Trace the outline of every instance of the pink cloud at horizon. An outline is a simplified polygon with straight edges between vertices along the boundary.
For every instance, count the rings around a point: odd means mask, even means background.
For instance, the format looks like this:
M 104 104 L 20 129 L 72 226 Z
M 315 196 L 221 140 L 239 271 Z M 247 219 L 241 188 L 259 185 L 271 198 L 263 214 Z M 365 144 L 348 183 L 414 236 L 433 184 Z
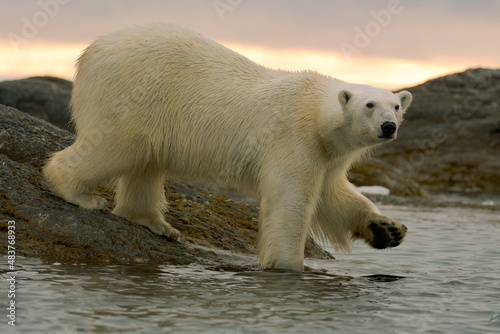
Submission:
M 134 2 L 88 0 L 84 2 L 61 0 L 41 0 L 33 2 L 6 0 L 2 5 L 9 13 L 0 23 L 0 80 L 12 79 L 38 75 L 50 75 L 72 80 L 75 60 L 84 48 L 98 36 L 126 26 L 160 21 L 171 22 L 193 29 L 239 52 L 258 63 L 269 67 L 296 70 L 309 69 L 347 81 L 395 89 L 412 86 L 428 79 L 476 67 L 500 68 L 500 44 L 495 39 L 495 32 L 500 30 L 500 3 L 492 0 L 479 0 L 474 2 L 445 0 L 439 1 L 382 0 L 370 1 L 334 1 L 318 0 L 314 2 L 299 0 L 277 1 L 232 1 L 225 0 L 202 2 L 190 0 L 164 2 L 149 0 Z

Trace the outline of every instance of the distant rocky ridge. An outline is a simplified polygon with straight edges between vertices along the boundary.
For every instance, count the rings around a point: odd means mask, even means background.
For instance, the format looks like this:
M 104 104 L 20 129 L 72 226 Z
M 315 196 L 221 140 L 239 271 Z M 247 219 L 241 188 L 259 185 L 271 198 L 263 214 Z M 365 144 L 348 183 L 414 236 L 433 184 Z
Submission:
M 381 185 L 390 189 L 392 194 L 410 196 L 419 196 L 427 194 L 427 190 L 431 192 L 479 192 L 500 193 L 500 70 L 485 69 L 477 68 L 431 80 L 417 86 L 407 88 L 414 96 L 412 105 L 405 116 L 405 121 L 399 131 L 397 140 L 382 146 L 360 165 L 354 167 L 349 173 L 349 177 L 355 185 Z M 71 93 L 71 82 L 57 78 L 45 77 L 35 77 L 14 81 L 0 82 L 0 104 L 7 104 L 66 129 L 72 130 L 69 120 L 69 110 L 68 106 Z M 242 198 L 237 193 L 210 185 L 211 189 L 224 192 L 235 197 Z

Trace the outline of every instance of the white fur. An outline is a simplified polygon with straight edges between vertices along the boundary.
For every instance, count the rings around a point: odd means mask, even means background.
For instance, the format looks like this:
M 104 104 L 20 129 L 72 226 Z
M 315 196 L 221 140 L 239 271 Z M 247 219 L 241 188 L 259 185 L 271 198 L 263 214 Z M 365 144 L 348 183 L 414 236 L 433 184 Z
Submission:
M 77 138 L 74 144 L 53 156 L 45 167 L 45 175 L 52 192 L 68 201 L 89 209 L 103 209 L 107 203 L 91 193 L 99 183 L 117 179 L 117 195 L 114 213 L 136 223 L 147 226 L 153 231 L 177 239 L 180 234 L 164 220 L 162 213 L 166 206 L 163 190 L 163 178 L 166 173 L 185 177 L 209 179 L 257 191 L 261 198 L 258 247 L 260 266 L 302 270 L 305 239 L 312 227 L 317 235 L 345 251 L 350 249 L 352 234 L 357 233 L 366 240 L 373 238 L 367 228 L 368 220 L 379 214 L 375 206 L 355 190 L 346 178 L 347 169 L 371 148 L 388 140 L 379 138 L 381 125 L 385 120 L 401 124 L 403 113 L 411 102 L 411 94 L 404 92 L 397 94 L 367 86 L 350 84 L 310 71 L 290 72 L 265 68 L 211 40 L 189 30 L 165 23 L 125 29 L 98 39 L 87 48 L 79 59 L 71 103 Z M 366 107 L 369 101 L 376 106 L 368 111 Z M 394 108 L 395 104 L 402 105 L 398 113 Z

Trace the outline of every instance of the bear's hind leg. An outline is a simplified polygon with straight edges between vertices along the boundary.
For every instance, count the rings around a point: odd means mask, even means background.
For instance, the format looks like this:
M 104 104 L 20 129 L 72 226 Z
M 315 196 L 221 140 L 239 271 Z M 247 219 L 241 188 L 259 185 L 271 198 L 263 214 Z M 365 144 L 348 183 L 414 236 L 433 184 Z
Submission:
M 157 234 L 164 235 L 174 240 L 180 239 L 180 233 L 165 221 L 163 214 L 167 207 L 163 186 L 164 180 L 164 173 L 157 170 L 158 169 L 150 169 L 138 170 L 121 175 L 117 183 L 116 196 L 116 206 L 113 211 L 113 214 L 120 216 L 131 222 L 148 227 L 152 231 Z
M 76 143 L 71 146 L 53 155 L 44 168 L 44 176 L 51 191 L 56 195 L 71 203 L 86 209 L 104 209 L 108 206 L 105 199 L 92 194 L 98 184 L 107 181 L 110 177 L 110 173 L 98 158 L 99 154 L 89 153 L 84 156 L 81 152 L 79 144 Z

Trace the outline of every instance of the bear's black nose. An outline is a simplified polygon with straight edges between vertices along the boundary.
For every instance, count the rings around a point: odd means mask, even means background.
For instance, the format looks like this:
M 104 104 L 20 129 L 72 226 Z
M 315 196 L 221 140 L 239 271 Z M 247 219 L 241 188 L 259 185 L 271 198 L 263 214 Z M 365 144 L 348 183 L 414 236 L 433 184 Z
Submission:
M 396 124 L 393 122 L 384 122 L 381 127 L 382 133 L 383 133 L 383 137 L 388 138 L 389 138 L 395 133 L 396 129 Z

